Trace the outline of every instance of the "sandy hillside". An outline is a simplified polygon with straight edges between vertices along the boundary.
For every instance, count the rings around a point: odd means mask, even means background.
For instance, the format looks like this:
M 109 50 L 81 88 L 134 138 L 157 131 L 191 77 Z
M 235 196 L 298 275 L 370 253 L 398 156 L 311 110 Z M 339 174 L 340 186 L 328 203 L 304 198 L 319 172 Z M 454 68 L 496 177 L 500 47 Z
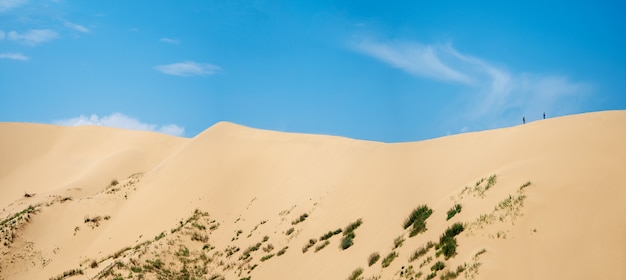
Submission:
M 336 137 L 264 131 L 221 122 L 190 140 L 158 134 L 99 127 L 70 127 L 0 122 L 0 279 L 462 279 L 626 279 L 626 111 L 608 111 L 544 120 L 509 128 L 451 136 L 421 142 L 388 144 Z

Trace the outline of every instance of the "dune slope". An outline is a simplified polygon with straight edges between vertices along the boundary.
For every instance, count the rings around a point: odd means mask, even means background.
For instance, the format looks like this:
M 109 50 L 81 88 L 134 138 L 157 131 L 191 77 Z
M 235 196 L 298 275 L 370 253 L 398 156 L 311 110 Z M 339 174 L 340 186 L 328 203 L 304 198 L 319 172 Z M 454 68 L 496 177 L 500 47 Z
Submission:
M 224 122 L 217 124 L 192 139 L 99 127 L 65 127 L 10 123 L 0 123 L 0 154 L 4 155 L 0 167 L 0 279 L 114 279 L 118 277 L 140 279 L 394 279 L 553 279 L 626 278 L 626 185 L 625 111 L 606 111 L 545 120 L 514 127 L 409 143 L 385 144 L 338 137 L 264 131 Z M 407 220 L 414 209 L 422 208 L 413 220 Z

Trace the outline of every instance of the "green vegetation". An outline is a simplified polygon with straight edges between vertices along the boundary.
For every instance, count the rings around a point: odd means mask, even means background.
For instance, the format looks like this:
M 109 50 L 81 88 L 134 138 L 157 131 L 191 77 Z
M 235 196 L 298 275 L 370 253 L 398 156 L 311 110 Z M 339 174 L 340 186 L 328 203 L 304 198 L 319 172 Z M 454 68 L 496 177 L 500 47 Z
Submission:
M 457 242 L 455 237 L 464 230 L 463 224 L 459 223 L 455 223 L 450 227 L 446 230 L 444 234 L 440 236 L 439 244 L 436 245 L 436 249 L 439 250 L 436 255 L 442 254 L 446 257 L 444 258 L 447 259 L 457 254 L 456 253 Z
M 465 271 L 466 267 L 465 263 L 464 265 L 459 265 L 455 271 L 452 271 L 448 270 L 444 271 L 440 278 L 442 280 L 456 279 L 459 275 Z
M 287 235 L 289 235 L 293 233 L 295 229 L 293 227 L 289 229 L 284 233 Z
M 84 274 L 82 269 L 73 269 L 64 272 L 60 275 L 56 277 L 50 278 L 52 280 L 60 280 L 70 277 L 78 275 L 82 275 Z
M 338 229 L 334 231 L 329 231 L 329 232 L 321 236 L 319 240 L 322 241 L 326 240 L 337 234 L 341 233 L 342 231 L 342 229 Z
M 115 186 L 119 184 L 118 180 L 116 179 L 115 179 L 111 181 L 110 186 Z
M 274 254 L 270 254 L 263 256 L 260 260 L 263 262 L 267 260 L 268 260 L 274 256 Z
M 157 241 L 163 238 L 164 236 L 165 238 L 165 232 L 161 232 L 161 233 L 153 239 L 156 241 Z
M 297 219 L 293 221 L 292 220 L 292 225 L 295 225 L 304 221 L 309 216 L 307 215 L 309 214 L 305 213 L 301 215 L 299 215 L 301 216 Z
M 411 254 L 408 261 L 411 262 L 416 260 L 425 255 L 431 248 L 435 246 L 436 245 L 432 242 L 430 240 L 427 244 L 419 248 Z
M 398 255 L 395 251 L 393 251 L 387 255 L 382 261 L 381 264 L 383 268 L 385 268 L 389 266 Z
M 368 266 L 371 266 L 377 262 L 380 258 L 380 254 L 377 252 L 373 252 L 368 258 Z
M 363 271 L 363 269 L 359 267 L 360 268 L 355 269 L 347 279 L 350 280 L 354 280 L 361 279 L 360 276 L 362 275 Z
M 323 243 L 317 246 L 316 247 L 314 251 L 315 252 L 317 252 L 321 250 L 330 244 L 330 241 L 329 240 L 325 240 Z
M 310 248 L 316 244 L 317 240 L 315 239 L 310 239 L 308 243 L 303 246 L 302 251 L 304 253 L 306 253 L 308 250 Z
M 276 255 L 279 256 L 283 255 L 287 250 L 288 248 L 288 246 L 286 246 L 283 248 L 279 251 L 278 251 Z
M 409 237 L 412 237 L 418 234 L 427 230 L 426 225 L 426 220 L 430 217 L 432 213 L 432 209 L 425 205 L 421 205 L 413 210 L 403 223 L 403 228 L 406 229 L 413 225 L 413 227 L 410 232 Z
M 354 231 L 362 224 L 362 220 L 358 218 L 358 220 L 350 224 L 345 228 L 343 232 L 343 236 L 340 247 L 343 250 L 347 249 L 353 245 L 353 239 L 355 238 L 355 234 Z
M 456 215 L 456 214 L 461 212 L 462 208 L 463 207 L 459 204 L 455 204 L 449 211 L 448 209 L 447 215 L 447 219 L 445 220 L 449 220 Z
M 398 237 L 394 239 L 394 249 L 396 249 L 402 246 L 405 240 L 403 236 L 404 235 L 402 235 L 398 236 Z
M 439 271 L 443 269 L 444 267 L 445 269 L 445 264 L 443 262 L 439 261 L 438 261 L 432 266 L 431 267 L 431 271 Z

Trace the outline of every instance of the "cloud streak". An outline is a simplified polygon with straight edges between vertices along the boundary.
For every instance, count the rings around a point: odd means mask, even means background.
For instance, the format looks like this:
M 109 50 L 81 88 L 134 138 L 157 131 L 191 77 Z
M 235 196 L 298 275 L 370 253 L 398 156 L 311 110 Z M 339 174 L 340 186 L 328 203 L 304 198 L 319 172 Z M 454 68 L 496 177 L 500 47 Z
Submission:
M 58 37 L 58 33 L 49 29 L 33 29 L 21 34 L 16 31 L 11 31 L 7 33 L 6 37 L 10 40 L 19 42 L 23 44 L 33 46 L 41 44 L 55 39 Z
M 178 44 L 180 43 L 179 40 L 168 38 L 161 38 L 160 41 L 165 43 L 172 44 Z
M 90 31 L 89 29 L 81 25 L 77 24 L 64 20 L 64 25 L 69 28 L 83 33 L 89 33 Z
M 137 130 L 150 131 L 162 133 L 180 137 L 184 136 L 184 128 L 174 124 L 160 125 L 150 124 L 144 123 L 139 120 L 120 113 L 114 113 L 110 115 L 101 117 L 97 115 L 93 114 L 89 116 L 82 115 L 78 117 L 53 121 L 53 124 L 65 126 L 80 126 L 91 125 L 112 127 L 133 130 Z
M 19 53 L 0 53 L 0 59 L 7 59 L 23 61 L 28 61 L 29 59 L 29 57 Z
M 0 12 L 4 12 L 9 10 L 20 6 L 26 3 L 28 1 L 24 0 L 0 0 Z
M 210 64 L 193 62 L 194 61 L 187 61 L 183 62 L 175 63 L 171 64 L 154 66 L 156 70 L 165 74 L 179 76 L 186 76 L 184 77 L 193 76 L 203 76 L 212 75 L 218 72 L 221 68 L 218 66 Z
M 357 42 L 350 47 L 354 50 L 414 76 L 464 86 L 468 102 L 462 110 L 459 132 L 472 131 L 467 123 L 473 123 L 481 129 L 500 127 L 515 124 L 525 115 L 527 120 L 538 119 L 545 110 L 554 115 L 575 112 L 580 100 L 584 99 L 594 88 L 589 83 L 573 81 L 565 75 L 553 74 L 518 73 L 512 72 L 503 67 L 495 65 L 483 59 L 462 53 L 449 44 L 424 44 L 416 42 L 376 41 Z

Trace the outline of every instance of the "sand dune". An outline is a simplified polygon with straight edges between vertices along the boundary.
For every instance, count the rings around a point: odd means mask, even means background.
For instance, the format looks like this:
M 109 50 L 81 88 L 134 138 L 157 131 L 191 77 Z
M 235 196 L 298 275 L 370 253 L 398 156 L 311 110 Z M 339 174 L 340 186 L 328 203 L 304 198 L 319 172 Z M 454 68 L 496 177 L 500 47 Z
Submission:
M 626 157 L 626 111 L 608 111 L 544 120 L 509 128 L 451 136 L 419 142 L 389 144 L 318 135 L 310 135 L 257 130 L 222 121 L 192 139 L 101 127 L 68 127 L 0 122 L 0 207 L 0 279 L 114 279 L 118 277 L 154 279 L 346 279 L 359 267 L 363 273 L 353 279 L 591 279 L 626 279 L 626 271 Z M 410 236 L 419 221 L 404 230 L 403 223 L 412 210 L 423 204 L 433 211 L 425 220 L 426 229 Z M 463 226 L 463 231 L 442 241 L 441 235 L 456 223 Z M 380 258 L 370 266 L 368 256 L 378 252 Z M 446 220 L 456 203 L 462 211 Z M 420 247 L 429 248 L 417 258 L 411 257 Z M 363 222 L 352 231 L 347 226 L 359 220 Z

